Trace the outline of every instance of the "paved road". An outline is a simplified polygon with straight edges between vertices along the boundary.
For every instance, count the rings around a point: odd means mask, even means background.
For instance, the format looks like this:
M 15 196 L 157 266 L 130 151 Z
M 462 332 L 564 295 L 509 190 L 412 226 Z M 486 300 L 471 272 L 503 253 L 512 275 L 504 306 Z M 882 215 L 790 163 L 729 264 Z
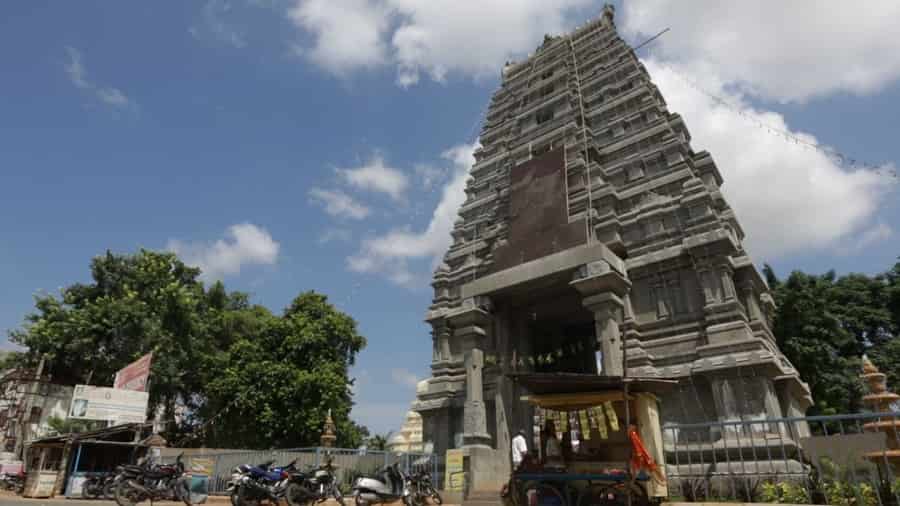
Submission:
M 0 506 L 76 506 L 118 506 L 114 501 L 69 499 L 61 497 L 49 499 L 38 499 L 26 498 L 8 493 L 0 494 Z M 227 497 L 211 497 L 207 504 L 211 506 L 230 506 Z M 184 503 L 168 502 L 154 502 L 152 506 L 184 506 Z M 140 506 L 150 506 L 150 502 L 144 502 Z

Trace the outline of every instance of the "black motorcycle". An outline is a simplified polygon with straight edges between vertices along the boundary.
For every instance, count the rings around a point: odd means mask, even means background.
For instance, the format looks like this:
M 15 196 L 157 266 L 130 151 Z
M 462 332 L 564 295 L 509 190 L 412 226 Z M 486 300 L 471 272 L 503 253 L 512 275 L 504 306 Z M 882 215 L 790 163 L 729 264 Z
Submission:
M 25 478 L 23 474 L 5 474 L 0 475 L 0 488 L 13 491 L 17 494 L 22 494 L 24 490 Z
M 326 455 L 324 463 L 305 472 L 297 472 L 291 473 L 285 498 L 290 506 L 305 506 L 325 502 L 331 497 L 340 505 L 344 504 L 342 495 L 335 472 L 336 468 L 333 464 L 333 459 L 332 455 Z
M 106 497 L 104 491 L 114 480 L 116 476 L 104 473 L 98 473 L 88 476 L 82 484 L 82 496 L 87 499 L 98 499 L 102 497 Z
M 414 506 L 425 506 L 429 500 L 436 505 L 442 505 L 442 498 L 433 485 L 430 473 L 423 470 L 415 473 L 410 477 L 410 491 L 411 501 Z
M 299 479 L 295 460 L 285 466 L 273 468 L 274 461 L 269 461 L 256 466 L 246 464 L 238 466 L 234 471 L 227 491 L 234 506 L 252 506 L 265 501 L 277 503 L 286 498 L 288 487 L 291 482 Z
M 133 506 L 140 502 L 148 500 L 152 502 L 161 500 L 183 502 L 188 506 L 192 506 L 189 485 L 189 477 L 186 475 L 181 453 L 177 458 L 174 465 L 162 465 L 152 466 L 145 464 L 122 466 L 119 483 L 115 491 L 115 501 L 120 506 Z

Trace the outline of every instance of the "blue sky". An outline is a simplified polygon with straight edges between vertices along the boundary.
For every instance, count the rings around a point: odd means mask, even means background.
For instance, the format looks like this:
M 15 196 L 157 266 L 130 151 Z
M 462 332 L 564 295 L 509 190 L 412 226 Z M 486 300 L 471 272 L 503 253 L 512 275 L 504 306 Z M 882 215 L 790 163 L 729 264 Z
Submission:
M 422 319 L 431 297 L 427 282 L 433 262 L 447 244 L 480 115 L 494 88 L 502 62 L 533 50 L 545 33 L 571 28 L 599 12 L 601 3 L 587 0 L 497 0 L 493 2 L 401 0 L 214 0 L 199 2 L 19 2 L 0 5 L 0 231 L 0 330 L 17 327 L 31 307 L 33 293 L 87 280 L 89 259 L 107 249 L 129 253 L 139 248 L 174 249 L 231 288 L 252 292 L 254 300 L 278 311 L 302 290 L 318 290 L 356 318 L 369 343 L 353 372 L 361 379 L 355 416 L 379 432 L 397 428 L 413 395 L 413 383 L 429 374 L 431 338 Z M 850 170 L 761 129 L 753 121 L 781 127 L 874 163 L 899 161 L 900 49 L 886 20 L 897 18 L 893 2 L 874 3 L 870 13 L 783 11 L 772 21 L 746 5 L 729 12 L 715 2 L 698 1 L 696 12 L 663 0 L 617 3 L 619 27 L 632 42 L 671 26 L 652 52 L 641 52 L 673 111 L 683 113 L 696 147 L 710 149 L 726 180 L 724 189 L 745 227 L 756 262 L 770 261 L 782 275 L 793 269 L 877 272 L 891 266 L 900 252 L 900 211 L 894 178 Z M 682 85 L 684 75 L 733 105 L 726 109 Z

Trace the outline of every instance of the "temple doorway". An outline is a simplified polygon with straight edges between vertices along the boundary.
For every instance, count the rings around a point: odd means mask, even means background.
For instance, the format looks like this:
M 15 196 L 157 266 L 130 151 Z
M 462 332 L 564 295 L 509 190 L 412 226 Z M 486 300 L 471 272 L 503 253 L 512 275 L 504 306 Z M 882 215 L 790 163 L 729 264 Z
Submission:
M 595 331 L 593 322 L 550 321 L 552 322 L 532 322 L 529 331 L 532 341 L 532 347 L 535 357 L 534 371 L 545 373 L 559 372 L 566 373 L 574 373 L 597 374 L 596 347 Z

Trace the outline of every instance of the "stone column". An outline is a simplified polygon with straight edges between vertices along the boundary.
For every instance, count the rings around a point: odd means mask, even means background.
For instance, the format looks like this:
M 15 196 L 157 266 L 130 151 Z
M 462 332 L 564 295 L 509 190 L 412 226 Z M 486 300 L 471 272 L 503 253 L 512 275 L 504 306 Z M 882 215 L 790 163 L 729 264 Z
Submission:
M 748 281 L 741 285 L 741 290 L 744 296 L 747 316 L 748 320 L 752 322 L 760 319 L 760 310 L 756 299 L 754 286 L 753 283 Z
M 704 306 L 708 306 L 719 301 L 717 295 L 717 291 L 715 287 L 712 272 L 706 265 L 699 265 L 697 271 L 701 286 L 701 290 L 704 298 Z
M 741 418 L 736 394 L 733 383 L 734 378 L 723 376 L 713 376 L 711 380 L 712 391 L 718 420 L 724 422 L 729 422 L 740 421 Z M 736 425 L 727 425 L 725 426 L 712 429 L 713 433 L 718 433 L 723 437 L 731 438 L 740 430 L 740 426 Z
M 577 289 L 584 296 L 583 305 L 594 313 L 596 334 L 602 354 L 600 374 L 606 376 L 623 376 L 623 341 L 619 324 L 623 313 L 628 314 L 623 298 L 627 298 L 631 285 L 624 273 L 605 260 L 600 260 L 583 266 L 577 271 L 570 285 Z
M 467 353 L 465 358 L 466 380 L 466 400 L 464 404 L 464 422 L 463 445 L 490 446 L 491 438 L 487 431 L 486 409 L 483 399 L 483 352 L 476 348 Z
M 448 321 L 453 328 L 453 337 L 464 350 L 464 362 L 466 382 L 466 397 L 464 403 L 463 426 L 463 446 L 490 446 L 491 438 L 487 431 L 487 418 L 485 404 L 483 398 L 483 376 L 484 358 L 483 351 L 492 323 L 492 315 L 487 311 L 491 307 L 487 298 L 466 299 L 458 309 L 448 314 Z
M 624 307 L 623 301 L 613 293 L 602 293 L 588 297 L 583 300 L 583 305 L 594 313 L 596 336 L 602 354 L 600 374 L 606 376 L 623 376 L 623 343 L 619 323 L 619 316 Z
M 733 269 L 731 265 L 727 263 L 722 263 L 717 266 L 717 272 L 720 280 L 722 292 L 722 297 L 723 301 L 727 301 L 732 300 L 736 297 L 736 293 L 733 280 Z
M 450 362 L 452 359 L 452 354 L 450 344 L 450 338 L 452 331 L 446 323 L 439 328 L 438 339 L 440 358 L 441 362 Z

